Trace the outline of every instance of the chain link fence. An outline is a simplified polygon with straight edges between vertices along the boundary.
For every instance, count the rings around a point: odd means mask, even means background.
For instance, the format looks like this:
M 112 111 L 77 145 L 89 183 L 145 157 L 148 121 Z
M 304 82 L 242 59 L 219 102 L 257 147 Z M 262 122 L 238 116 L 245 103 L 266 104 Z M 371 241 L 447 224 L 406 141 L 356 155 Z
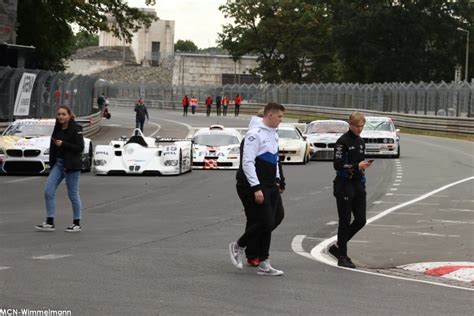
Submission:
M 474 84 L 466 82 L 454 83 L 432 83 L 393 83 L 371 84 L 336 84 L 332 83 L 324 84 L 285 84 L 279 85 L 263 84 L 211 86 L 191 86 L 132 84 L 108 84 L 103 86 L 107 96 L 114 98 L 138 98 L 142 96 L 149 100 L 156 100 L 174 102 L 179 102 L 184 95 L 195 96 L 202 104 L 207 96 L 226 95 L 232 99 L 238 94 L 244 99 L 243 103 L 266 103 L 272 101 L 288 104 L 369 110 L 410 114 L 461 117 L 474 117 Z
M 67 105 L 71 107 L 76 116 L 86 116 L 93 113 L 95 84 L 98 78 L 87 76 L 62 73 L 56 73 L 40 70 L 27 70 L 19 68 L 0 67 L 0 121 L 6 122 L 14 120 L 14 108 L 15 100 L 19 84 L 22 77 L 23 73 L 35 73 L 36 77 L 31 95 L 30 106 L 28 117 L 33 118 L 48 118 L 55 117 L 55 110 L 58 105 Z

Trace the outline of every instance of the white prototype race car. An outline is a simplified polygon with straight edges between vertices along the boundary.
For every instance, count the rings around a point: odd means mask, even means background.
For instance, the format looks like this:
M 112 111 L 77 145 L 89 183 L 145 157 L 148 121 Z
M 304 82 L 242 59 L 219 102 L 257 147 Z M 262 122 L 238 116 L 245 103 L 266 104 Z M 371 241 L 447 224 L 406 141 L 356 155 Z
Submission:
M 309 161 L 310 155 L 310 148 L 305 136 L 301 132 L 296 126 L 289 124 L 280 124 L 277 130 L 278 135 L 279 139 L 279 158 L 282 163 L 301 163 L 305 164 Z
M 361 134 L 366 146 L 365 153 L 368 156 L 387 156 L 395 158 L 400 158 L 400 135 L 399 137 L 400 130 L 395 128 L 394 124 L 391 118 L 387 117 L 366 117 L 366 123 Z
M 193 137 L 193 169 L 238 169 L 240 162 L 240 144 L 243 138 L 240 132 L 233 128 L 225 128 L 220 125 L 212 125 L 208 128 L 202 128 L 196 131 Z
M 49 152 L 51 137 L 56 121 L 55 119 L 21 119 L 15 121 L 7 127 L 0 137 L 0 162 L 1 172 L 8 174 L 40 174 L 49 173 Z M 84 137 L 84 149 L 82 159 L 82 171 L 88 171 L 91 169 L 92 157 L 92 143 L 90 139 Z
M 310 145 L 310 152 L 311 160 L 334 160 L 334 148 L 337 140 L 345 133 L 349 130 L 349 125 L 347 122 L 340 120 L 318 120 L 310 122 L 307 126 L 304 134 L 307 138 L 307 140 Z
M 94 173 L 97 175 L 178 175 L 191 171 L 192 157 L 192 142 L 189 140 L 183 140 L 168 138 L 161 138 L 145 137 L 139 129 L 134 129 L 132 136 L 130 138 L 122 137 L 117 140 L 112 140 L 109 145 L 96 145 L 94 152 Z

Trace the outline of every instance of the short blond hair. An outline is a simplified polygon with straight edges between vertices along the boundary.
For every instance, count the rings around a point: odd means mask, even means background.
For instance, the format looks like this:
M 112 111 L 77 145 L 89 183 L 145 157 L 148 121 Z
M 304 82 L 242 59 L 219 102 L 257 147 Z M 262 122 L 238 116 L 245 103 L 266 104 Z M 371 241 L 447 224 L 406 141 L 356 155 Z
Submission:
M 366 121 L 365 116 L 363 113 L 356 111 L 354 112 L 352 112 L 349 118 L 349 122 L 350 124 L 363 123 L 365 124 Z

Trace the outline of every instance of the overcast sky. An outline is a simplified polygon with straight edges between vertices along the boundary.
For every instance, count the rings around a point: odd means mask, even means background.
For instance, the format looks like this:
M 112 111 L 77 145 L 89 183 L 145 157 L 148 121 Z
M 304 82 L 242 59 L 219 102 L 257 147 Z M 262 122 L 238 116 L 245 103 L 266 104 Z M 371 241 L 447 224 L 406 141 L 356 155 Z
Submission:
M 180 39 L 184 40 L 188 39 L 193 41 L 199 48 L 206 48 L 210 46 L 216 46 L 217 35 L 222 29 L 222 25 L 228 23 L 218 8 L 222 4 L 227 0 L 156 0 L 155 9 L 159 18 L 165 20 L 175 20 L 175 42 Z M 129 5 L 133 7 L 145 7 L 145 0 L 128 0 Z

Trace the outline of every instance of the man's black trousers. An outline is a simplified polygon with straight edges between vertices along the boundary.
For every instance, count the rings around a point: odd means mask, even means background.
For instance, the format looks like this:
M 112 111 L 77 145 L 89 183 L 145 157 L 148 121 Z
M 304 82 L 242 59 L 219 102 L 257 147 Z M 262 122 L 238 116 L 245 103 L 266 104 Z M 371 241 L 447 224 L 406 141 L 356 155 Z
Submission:
M 237 186 L 237 192 L 243 204 L 245 213 L 247 218 L 247 222 L 245 232 L 238 241 L 239 247 L 247 247 L 247 257 L 252 258 L 258 258 L 262 261 L 268 259 L 271 240 L 271 233 L 281 222 L 283 218 L 283 208 L 278 187 L 275 185 L 271 186 L 262 186 L 262 190 L 264 197 L 264 204 L 256 204 L 254 193 L 248 188 Z M 277 216 L 280 211 L 282 213 Z
M 334 181 L 334 189 L 333 193 L 336 198 L 339 219 L 338 234 L 338 239 L 337 244 L 339 248 L 339 252 L 341 256 L 347 256 L 347 244 L 358 231 L 366 225 L 366 197 L 365 184 L 359 179 L 348 179 L 343 177 L 337 176 Z M 352 224 L 351 222 L 351 214 L 355 215 Z

